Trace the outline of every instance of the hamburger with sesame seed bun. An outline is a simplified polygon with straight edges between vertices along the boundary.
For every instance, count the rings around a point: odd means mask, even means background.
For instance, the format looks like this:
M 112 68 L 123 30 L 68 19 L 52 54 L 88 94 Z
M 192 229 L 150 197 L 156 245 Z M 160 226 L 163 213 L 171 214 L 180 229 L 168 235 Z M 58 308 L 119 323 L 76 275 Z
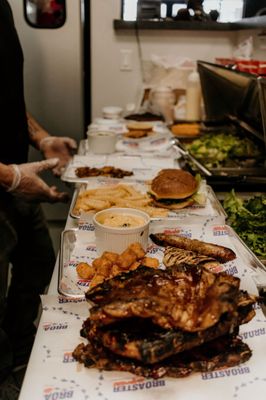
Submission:
M 206 200 L 204 195 L 198 193 L 199 183 L 198 175 L 196 178 L 188 172 L 180 169 L 163 169 L 158 174 L 151 182 L 150 194 L 154 200 L 154 205 L 172 210 L 182 209 L 196 203 L 203 205 Z

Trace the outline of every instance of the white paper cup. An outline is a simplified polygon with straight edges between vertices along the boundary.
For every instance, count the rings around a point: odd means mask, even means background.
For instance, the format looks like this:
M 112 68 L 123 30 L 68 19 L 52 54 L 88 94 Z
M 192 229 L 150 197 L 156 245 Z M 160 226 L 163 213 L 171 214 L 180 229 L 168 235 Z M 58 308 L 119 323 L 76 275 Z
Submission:
M 110 208 L 97 212 L 93 217 L 93 222 L 95 229 L 96 249 L 99 256 L 105 251 L 109 251 L 117 253 L 122 253 L 131 244 L 135 242 L 140 243 L 146 252 L 148 241 L 150 217 L 146 212 L 131 208 Z M 117 227 L 104 225 L 103 220 L 110 215 L 115 216 L 119 222 L 124 221 L 128 216 L 138 218 L 142 220 L 140 225 L 132 227 Z
M 115 132 L 109 131 L 100 130 L 98 131 L 89 131 L 88 134 L 88 139 L 89 151 L 90 151 L 95 154 L 110 154 L 114 152 L 115 152 L 117 139 L 117 135 Z

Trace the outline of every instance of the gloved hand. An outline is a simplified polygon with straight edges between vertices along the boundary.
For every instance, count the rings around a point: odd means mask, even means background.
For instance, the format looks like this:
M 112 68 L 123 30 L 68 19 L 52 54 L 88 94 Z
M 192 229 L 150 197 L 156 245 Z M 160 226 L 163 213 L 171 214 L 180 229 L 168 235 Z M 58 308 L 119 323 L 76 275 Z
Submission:
M 22 197 L 29 201 L 50 202 L 52 203 L 57 202 L 64 202 L 68 201 L 69 197 L 66 192 L 58 192 L 57 188 L 54 186 L 49 187 L 38 175 L 41 172 L 47 170 L 56 168 L 60 161 L 56 158 L 53 159 L 16 165 L 16 164 L 10 165 L 14 172 L 12 184 L 7 191 L 13 193 L 17 196 Z
M 75 140 L 71 138 L 67 137 L 48 136 L 40 140 L 39 147 L 43 154 L 46 159 L 57 157 L 59 161 L 58 165 L 54 168 L 53 167 L 53 172 L 55 176 L 60 176 L 65 166 L 72 156 L 73 151 L 77 149 L 77 144 Z

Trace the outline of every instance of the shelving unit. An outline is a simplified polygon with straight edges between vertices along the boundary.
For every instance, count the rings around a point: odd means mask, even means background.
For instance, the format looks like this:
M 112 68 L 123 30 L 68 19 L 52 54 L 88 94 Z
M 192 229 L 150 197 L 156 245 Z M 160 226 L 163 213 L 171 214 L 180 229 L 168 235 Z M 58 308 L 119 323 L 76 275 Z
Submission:
M 228 31 L 250 29 L 266 29 L 266 16 L 259 16 L 261 17 L 246 18 L 236 22 L 229 22 L 223 23 L 211 21 L 183 21 L 161 20 L 150 20 L 128 21 L 117 19 L 113 20 L 113 25 L 115 30 L 131 30 L 136 29 L 155 30 L 153 29 L 162 30 L 180 30 L 223 31 Z

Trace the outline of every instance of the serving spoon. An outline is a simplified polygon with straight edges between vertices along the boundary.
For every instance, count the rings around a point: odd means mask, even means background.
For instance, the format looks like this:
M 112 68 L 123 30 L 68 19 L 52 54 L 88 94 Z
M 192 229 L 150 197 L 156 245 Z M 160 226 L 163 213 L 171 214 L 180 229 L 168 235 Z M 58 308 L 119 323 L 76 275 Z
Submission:
M 197 160 L 189 153 L 189 151 L 184 148 L 180 142 L 178 138 L 173 138 L 169 141 L 171 141 L 172 147 L 174 147 L 181 155 L 184 159 L 188 159 L 189 160 L 203 173 L 207 176 L 212 176 L 212 173 Z

